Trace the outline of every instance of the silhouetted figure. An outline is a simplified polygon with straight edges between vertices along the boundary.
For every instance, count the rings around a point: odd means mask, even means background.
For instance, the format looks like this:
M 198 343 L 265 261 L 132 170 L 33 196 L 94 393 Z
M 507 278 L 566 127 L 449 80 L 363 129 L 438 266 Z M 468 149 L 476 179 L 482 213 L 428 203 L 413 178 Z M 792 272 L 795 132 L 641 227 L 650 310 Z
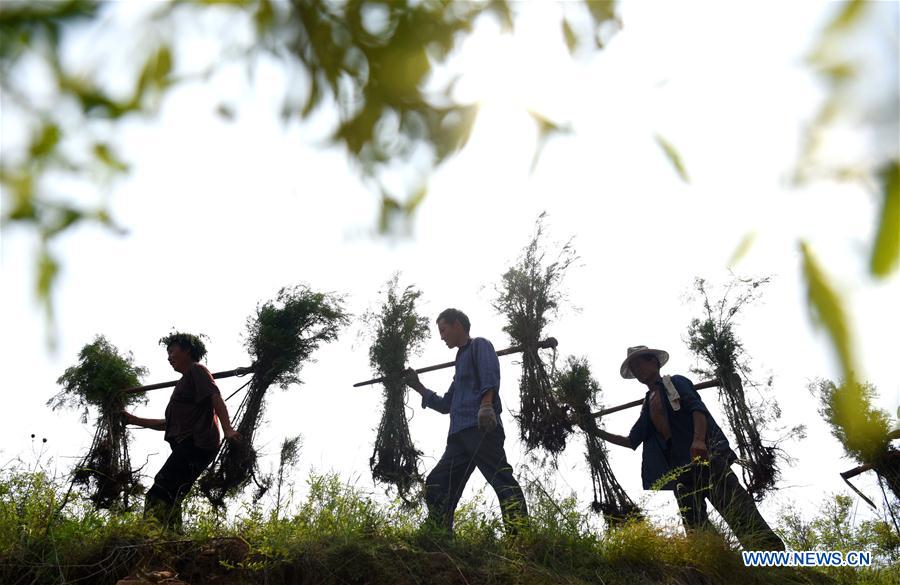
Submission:
M 748 550 L 784 550 L 784 545 L 761 516 L 752 498 L 738 481 L 730 466 L 736 459 L 727 439 L 705 406 L 690 380 L 680 375 L 660 377 L 660 369 L 668 360 L 668 352 L 637 345 L 627 349 L 627 356 L 620 369 L 621 376 L 626 379 L 635 378 L 648 388 L 640 415 L 627 437 L 600 430 L 600 436 L 611 443 L 634 449 L 643 443 L 642 480 L 644 489 L 674 490 L 686 531 L 698 529 L 714 530 L 707 515 L 706 500 L 710 501 L 728 524 L 744 548 Z
M 499 394 L 500 376 L 499 361 L 493 346 L 487 339 L 469 337 L 470 321 L 464 313 L 455 309 L 446 309 L 436 319 L 441 338 L 449 348 L 457 348 L 454 379 L 447 391 L 442 397 L 424 387 L 413 370 L 405 371 L 405 382 L 422 396 L 422 408 L 429 407 L 441 413 L 450 415 L 450 425 L 445 452 L 426 479 L 425 497 L 429 513 L 429 522 L 452 533 L 454 513 L 465 486 L 476 466 L 497 494 L 507 532 L 515 532 L 517 520 L 527 516 L 527 506 L 520 486 L 514 477 L 503 447 L 505 438 L 500 418 L 502 408 Z

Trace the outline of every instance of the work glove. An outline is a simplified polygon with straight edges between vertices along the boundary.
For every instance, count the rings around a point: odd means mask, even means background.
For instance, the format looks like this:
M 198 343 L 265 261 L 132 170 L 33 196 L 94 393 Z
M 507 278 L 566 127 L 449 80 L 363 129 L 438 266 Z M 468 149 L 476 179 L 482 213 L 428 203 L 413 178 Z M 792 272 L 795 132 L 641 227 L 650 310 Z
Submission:
M 415 370 L 411 368 L 407 368 L 403 373 L 403 382 L 408 386 L 421 393 L 424 389 L 424 387 L 421 383 Z
M 479 409 L 478 414 L 478 428 L 486 433 L 494 430 L 497 425 L 497 420 L 495 412 L 491 404 L 482 404 Z

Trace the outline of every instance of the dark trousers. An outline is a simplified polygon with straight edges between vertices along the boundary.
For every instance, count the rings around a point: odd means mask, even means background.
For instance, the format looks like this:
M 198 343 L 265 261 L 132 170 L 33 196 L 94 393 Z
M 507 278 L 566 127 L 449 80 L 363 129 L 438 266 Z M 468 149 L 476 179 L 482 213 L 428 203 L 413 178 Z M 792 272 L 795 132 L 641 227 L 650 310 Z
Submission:
M 527 507 L 522 489 L 514 477 L 503 447 L 505 436 L 500 426 L 486 434 L 476 427 L 468 428 L 448 436 L 447 445 L 443 455 L 426 479 L 425 497 L 429 512 L 429 521 L 452 533 L 454 513 L 470 475 L 476 467 L 495 491 L 499 500 L 503 519 L 508 532 L 515 532 L 515 519 L 527 517 Z
M 725 520 L 745 550 L 784 550 L 784 544 L 768 525 L 759 512 L 753 499 L 741 485 L 725 459 L 712 453 L 708 464 L 694 464 L 678 478 L 675 494 L 686 531 L 698 529 L 715 530 L 709 520 L 706 505 L 707 498 Z
M 157 519 L 162 526 L 180 531 L 181 527 L 181 504 L 195 482 L 206 468 L 216 457 L 217 451 L 202 449 L 195 446 L 192 438 L 188 438 L 174 446 L 172 452 L 154 479 L 154 483 L 145 495 L 145 516 L 149 515 Z

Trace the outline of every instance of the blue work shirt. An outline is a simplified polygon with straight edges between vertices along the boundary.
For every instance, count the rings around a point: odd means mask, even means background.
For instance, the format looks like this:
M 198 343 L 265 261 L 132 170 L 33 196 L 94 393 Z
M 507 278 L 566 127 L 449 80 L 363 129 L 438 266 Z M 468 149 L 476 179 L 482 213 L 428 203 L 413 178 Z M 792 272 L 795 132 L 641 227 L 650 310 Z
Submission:
M 716 453 L 727 461 L 729 465 L 736 460 L 736 456 L 731 449 L 728 441 L 721 429 L 710 414 L 690 380 L 680 375 L 673 375 L 671 380 L 680 397 L 681 408 L 675 412 L 660 379 L 656 384 L 661 390 L 662 403 L 669 422 L 671 436 L 667 444 L 654 426 L 649 411 L 650 388 L 646 393 L 640 416 L 633 426 L 628 436 L 633 450 L 643 443 L 641 474 L 644 489 L 651 489 L 654 484 L 673 469 L 691 464 L 690 450 L 693 439 L 693 412 L 702 412 L 706 417 L 707 425 L 706 442 L 709 453 Z M 669 481 L 658 489 L 674 489 L 676 481 Z
M 422 408 L 428 407 L 444 414 L 450 413 L 450 426 L 448 435 L 476 426 L 478 422 L 478 412 L 482 398 L 488 390 L 495 389 L 492 403 L 499 426 L 502 409 L 499 395 L 500 375 L 499 360 L 491 342 L 483 338 L 472 338 L 458 350 L 455 361 L 455 373 L 448 391 L 441 397 L 431 390 L 427 389 L 423 393 Z

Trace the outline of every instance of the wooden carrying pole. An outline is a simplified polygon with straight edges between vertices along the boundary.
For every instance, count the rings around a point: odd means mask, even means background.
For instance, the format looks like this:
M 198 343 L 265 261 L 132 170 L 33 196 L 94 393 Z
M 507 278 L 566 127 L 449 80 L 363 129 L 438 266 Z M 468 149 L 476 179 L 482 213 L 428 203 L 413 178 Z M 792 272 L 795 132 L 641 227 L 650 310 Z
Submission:
M 849 479 L 857 476 L 866 471 L 873 469 L 873 465 L 869 464 L 864 464 L 844 472 L 841 472 L 840 475 L 845 481 Z M 893 431 L 888 434 L 888 439 L 892 440 L 900 437 L 900 431 Z M 895 451 L 888 454 L 889 459 L 900 457 L 900 451 Z
M 173 387 L 177 384 L 178 380 L 165 382 L 125 389 L 120 392 L 127 393 L 134 393 Z M 252 372 L 253 369 L 251 365 L 250 367 L 241 367 L 231 370 L 214 373 L 212 375 L 213 379 L 218 379 L 245 375 Z
M 844 472 L 841 472 L 840 475 L 844 482 L 868 504 L 874 509 L 877 509 L 877 506 L 848 480 L 874 468 L 872 464 L 864 464 Z M 887 434 L 889 440 L 900 438 L 900 429 Z M 900 457 L 900 451 L 893 451 L 887 456 L 892 459 Z
M 444 363 L 421 368 L 414 370 L 418 374 L 424 373 L 451 367 L 455 365 L 455 361 Z M 536 344 L 539 349 L 556 348 L 559 342 L 552 336 Z M 497 357 L 516 353 L 520 353 L 524 351 L 524 346 L 513 346 L 496 352 Z M 380 377 L 362 382 L 356 383 L 352 387 L 359 387 L 383 382 L 388 378 L 384 377 Z
M 601 410 L 592 414 L 593 417 L 597 418 L 617 412 L 639 406 L 644 402 L 644 399 L 640 399 L 635 401 Z M 708 380 L 694 385 L 694 390 L 700 390 L 721 385 L 718 379 Z

